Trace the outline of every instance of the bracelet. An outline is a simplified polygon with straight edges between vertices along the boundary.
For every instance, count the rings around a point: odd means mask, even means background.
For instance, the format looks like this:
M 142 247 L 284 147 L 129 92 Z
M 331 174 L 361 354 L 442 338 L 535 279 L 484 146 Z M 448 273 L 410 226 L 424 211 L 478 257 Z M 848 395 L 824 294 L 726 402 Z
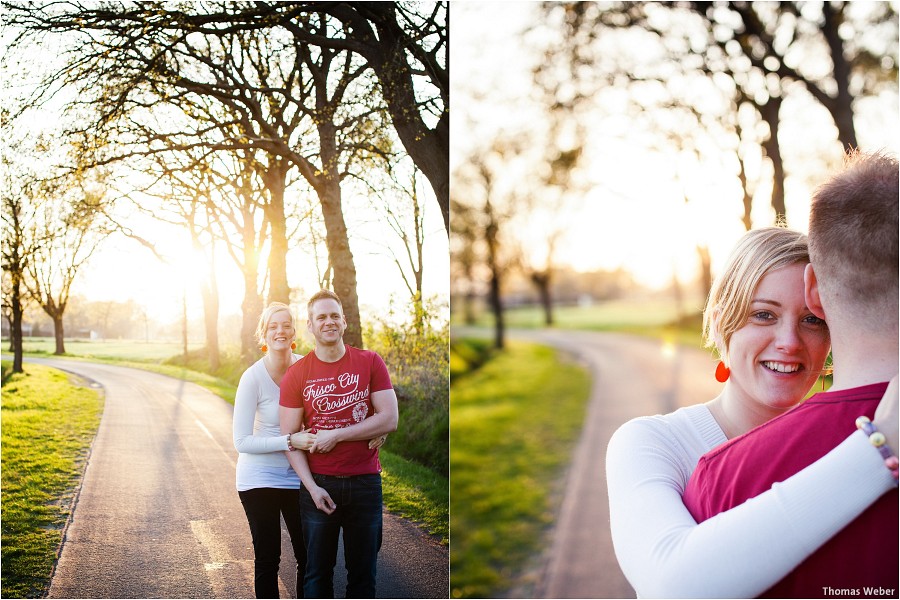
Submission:
M 292 446 L 291 439 L 292 434 L 288 434 L 287 437 L 287 450 L 289 451 L 293 451 L 297 449 Z
M 885 462 L 886 467 L 890 470 L 892 475 L 896 480 L 900 475 L 900 471 L 897 470 L 900 465 L 900 460 L 897 456 L 893 454 L 886 442 L 884 434 L 880 432 L 867 416 L 861 416 L 856 419 L 856 424 L 857 428 L 862 430 L 868 438 L 870 443 L 878 450 Z

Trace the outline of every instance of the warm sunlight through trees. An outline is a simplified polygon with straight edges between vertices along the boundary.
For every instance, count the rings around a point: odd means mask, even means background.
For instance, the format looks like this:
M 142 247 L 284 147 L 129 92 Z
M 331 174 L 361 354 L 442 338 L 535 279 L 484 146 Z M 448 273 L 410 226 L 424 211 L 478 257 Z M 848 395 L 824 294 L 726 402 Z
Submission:
M 554 270 L 524 261 L 505 275 L 504 303 L 541 305 L 547 298 L 540 286 L 553 271 L 628 270 L 649 294 L 665 294 L 683 316 L 695 313 L 723 256 L 743 230 L 780 222 L 805 231 L 809 194 L 840 163 L 844 146 L 895 150 L 898 137 L 897 100 L 897 13 L 892 3 L 602 2 L 521 3 L 454 6 L 454 22 L 459 32 L 454 68 L 467 73 L 454 90 L 453 171 L 487 159 L 489 139 L 528 140 L 525 152 L 510 153 L 494 171 L 496 190 L 521 185 L 525 194 L 508 194 L 496 209 L 515 215 L 502 224 L 503 253 L 507 260 L 521 247 L 539 257 L 552 247 Z M 490 305 L 492 278 L 485 251 L 475 257 L 472 250 L 487 244 L 483 235 L 475 245 L 459 228 L 453 248 L 454 273 L 454 300 L 478 291 Z M 565 187 L 575 199 L 565 202 L 538 183 L 554 155 L 548 149 L 577 156 Z M 477 213 L 482 200 L 469 193 L 453 197 Z M 529 294 L 518 280 L 535 282 L 537 289 Z M 583 289 L 582 300 L 588 304 L 598 299 Z M 541 137 L 536 133 L 556 129 L 562 135 Z
M 328 265 L 318 270 L 342 298 L 348 325 L 346 342 L 362 347 L 356 262 L 345 215 L 347 193 L 362 194 L 390 177 L 391 164 L 407 154 L 431 182 L 446 225 L 448 220 L 447 113 L 448 100 L 446 2 L 426 5 L 328 6 L 302 2 L 279 3 L 225 2 L 180 9 L 159 3 L 127 3 L 113 5 L 4 2 L 8 30 L 18 35 L 11 48 L 24 53 L 51 39 L 63 50 L 57 56 L 60 62 L 22 102 L 35 112 L 49 99 L 68 97 L 66 136 L 80 144 L 78 169 L 109 165 L 133 174 L 117 179 L 118 204 L 186 227 L 195 247 L 222 246 L 240 270 L 244 281 L 242 352 L 248 362 L 256 351 L 252 331 L 264 302 L 297 301 L 288 282 L 288 252 L 309 236 L 301 233 L 322 231 Z M 216 361 L 217 291 L 213 281 L 200 274 L 210 360 Z M 159 241 L 144 235 L 129 217 L 121 218 L 109 210 L 120 231 L 160 254 Z M 310 196 L 318 200 L 318 217 L 305 204 Z M 386 203 L 400 202 L 398 194 L 380 199 Z

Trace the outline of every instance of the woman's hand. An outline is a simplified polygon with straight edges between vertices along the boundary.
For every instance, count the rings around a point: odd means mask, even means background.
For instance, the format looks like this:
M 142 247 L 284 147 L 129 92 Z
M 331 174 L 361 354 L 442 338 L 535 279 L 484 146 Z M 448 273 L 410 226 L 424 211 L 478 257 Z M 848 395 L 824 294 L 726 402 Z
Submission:
M 873 422 L 877 429 L 884 434 L 887 440 L 887 444 L 895 455 L 900 451 L 900 444 L 898 432 L 900 417 L 900 411 L 898 411 L 898 398 L 900 398 L 900 385 L 898 385 L 898 376 L 894 376 L 891 380 L 875 412 Z
M 384 445 L 387 438 L 387 434 L 382 435 L 369 440 L 368 445 L 368 449 L 377 449 Z
M 309 451 L 316 441 L 316 434 L 309 433 L 306 429 L 292 434 L 290 439 L 292 447 L 298 450 L 302 450 Z

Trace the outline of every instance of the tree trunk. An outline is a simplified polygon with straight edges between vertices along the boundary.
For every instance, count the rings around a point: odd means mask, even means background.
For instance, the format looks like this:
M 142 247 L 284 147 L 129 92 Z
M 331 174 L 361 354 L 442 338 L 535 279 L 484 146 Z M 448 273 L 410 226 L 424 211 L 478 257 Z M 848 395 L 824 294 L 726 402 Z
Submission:
M 13 288 L 11 296 L 11 304 L 12 316 L 10 324 L 10 333 L 13 356 L 13 373 L 23 373 L 23 340 L 22 325 L 24 310 L 22 304 L 22 300 L 21 283 L 17 274 L 13 274 Z
M 258 289 L 259 263 L 259 256 L 256 245 L 256 233 L 253 219 L 245 214 L 243 221 L 242 241 L 243 253 L 243 260 L 242 271 L 244 282 L 244 295 L 242 303 L 241 354 L 241 362 L 247 367 L 258 359 L 258 341 L 255 334 L 258 321 L 263 309 L 263 300 Z
M 464 295 L 464 324 L 472 326 L 476 324 L 476 317 L 474 308 L 476 296 L 474 290 L 470 288 Z
M 712 279 L 711 258 L 708 246 L 697 246 L 697 250 L 700 261 L 700 270 L 701 276 L 700 280 L 702 297 L 705 302 L 709 295 L 712 285 Z
M 268 262 L 269 284 L 267 303 L 278 301 L 286 304 L 290 304 L 290 289 L 287 276 L 287 257 L 288 245 L 284 203 L 285 183 L 290 164 L 287 159 L 270 157 L 270 168 L 265 173 L 263 178 L 270 195 L 270 199 L 264 210 L 270 225 L 270 250 Z
M 845 7 L 840 7 L 836 13 L 836 7 L 829 2 L 825 2 L 822 7 L 824 22 L 822 30 L 828 44 L 833 65 L 833 75 L 837 90 L 837 94 L 826 107 L 832 115 L 838 130 L 839 138 L 845 151 L 858 148 L 858 144 L 853 119 L 852 95 L 850 89 L 851 65 L 844 53 L 844 42 L 840 35 L 838 30 L 844 19 L 843 11 Z
M 776 215 L 776 222 L 782 220 L 786 221 L 786 211 L 784 193 L 784 185 L 785 175 L 778 137 L 779 125 L 779 113 L 782 100 L 780 97 L 771 97 L 766 104 L 759 106 L 760 114 L 769 126 L 770 134 L 763 144 L 766 154 L 772 162 L 773 170 L 773 181 L 771 202 Z
M 544 316 L 544 323 L 548 328 L 554 324 L 552 305 L 551 288 L 550 290 L 551 280 L 550 270 L 541 272 L 532 272 L 531 279 L 537 289 Z
M 749 188 L 749 183 L 747 179 L 745 160 L 740 150 L 740 146 L 742 135 L 742 129 L 740 125 L 736 123 L 736 130 L 738 145 L 736 154 L 739 164 L 739 178 L 743 195 L 743 211 L 742 222 L 746 231 L 752 230 L 752 220 L 751 216 L 753 196 Z
M 501 281 L 502 275 L 498 260 L 498 227 L 494 220 L 492 209 L 489 202 L 485 208 L 490 220 L 486 230 L 486 239 L 488 250 L 488 264 L 491 273 L 490 282 L 490 303 L 495 323 L 495 329 L 494 344 L 496 349 L 501 350 L 505 347 L 505 327 L 501 295 Z
M 244 297 L 242 303 L 241 354 L 241 363 L 248 366 L 258 359 L 258 341 L 255 334 L 258 321 L 263 309 L 263 301 L 257 290 L 257 282 L 258 272 L 256 267 L 248 268 L 245 264 L 244 271 Z
M 340 184 L 335 179 L 329 178 L 318 192 L 326 233 L 326 245 L 328 249 L 330 263 L 333 269 L 333 290 L 341 299 L 347 327 L 344 337 L 345 343 L 358 348 L 363 347 L 363 343 L 359 311 L 356 271 L 342 210 Z
M 203 304 L 204 326 L 207 356 L 210 369 L 215 370 L 219 368 L 221 362 L 218 335 L 218 325 L 219 303 L 217 283 L 215 272 L 215 238 L 213 238 L 208 259 L 208 275 L 200 281 L 200 291 Z M 189 224 L 193 246 L 196 253 L 205 255 L 199 235 L 192 220 Z
M 218 334 L 218 325 L 219 303 L 217 284 L 213 262 L 208 279 L 201 288 L 201 292 L 204 308 L 204 315 L 207 355 L 210 369 L 214 371 L 220 367 L 221 361 Z
M 49 313 L 52 319 L 54 327 L 55 347 L 55 355 L 65 355 L 64 336 L 63 309 L 61 309 L 53 312 L 54 313 Z

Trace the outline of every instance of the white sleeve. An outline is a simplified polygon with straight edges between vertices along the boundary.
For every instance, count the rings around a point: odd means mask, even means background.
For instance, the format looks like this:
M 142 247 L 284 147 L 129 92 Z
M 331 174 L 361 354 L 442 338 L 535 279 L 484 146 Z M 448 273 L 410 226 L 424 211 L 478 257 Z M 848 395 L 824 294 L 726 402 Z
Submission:
M 287 451 L 287 440 L 285 436 L 254 436 L 254 427 L 258 402 L 261 392 L 260 387 L 251 371 L 252 367 L 242 375 L 236 392 L 233 417 L 233 442 L 237 452 L 244 453 L 257 454 L 283 451 Z
M 881 458 L 862 432 L 855 432 L 823 458 L 752 500 L 697 525 L 683 503 L 677 463 L 654 430 L 633 421 L 620 428 L 610 441 L 606 458 L 612 538 L 621 569 L 640 597 L 749 598 L 758 596 L 786 575 L 884 493 L 897 485 Z

